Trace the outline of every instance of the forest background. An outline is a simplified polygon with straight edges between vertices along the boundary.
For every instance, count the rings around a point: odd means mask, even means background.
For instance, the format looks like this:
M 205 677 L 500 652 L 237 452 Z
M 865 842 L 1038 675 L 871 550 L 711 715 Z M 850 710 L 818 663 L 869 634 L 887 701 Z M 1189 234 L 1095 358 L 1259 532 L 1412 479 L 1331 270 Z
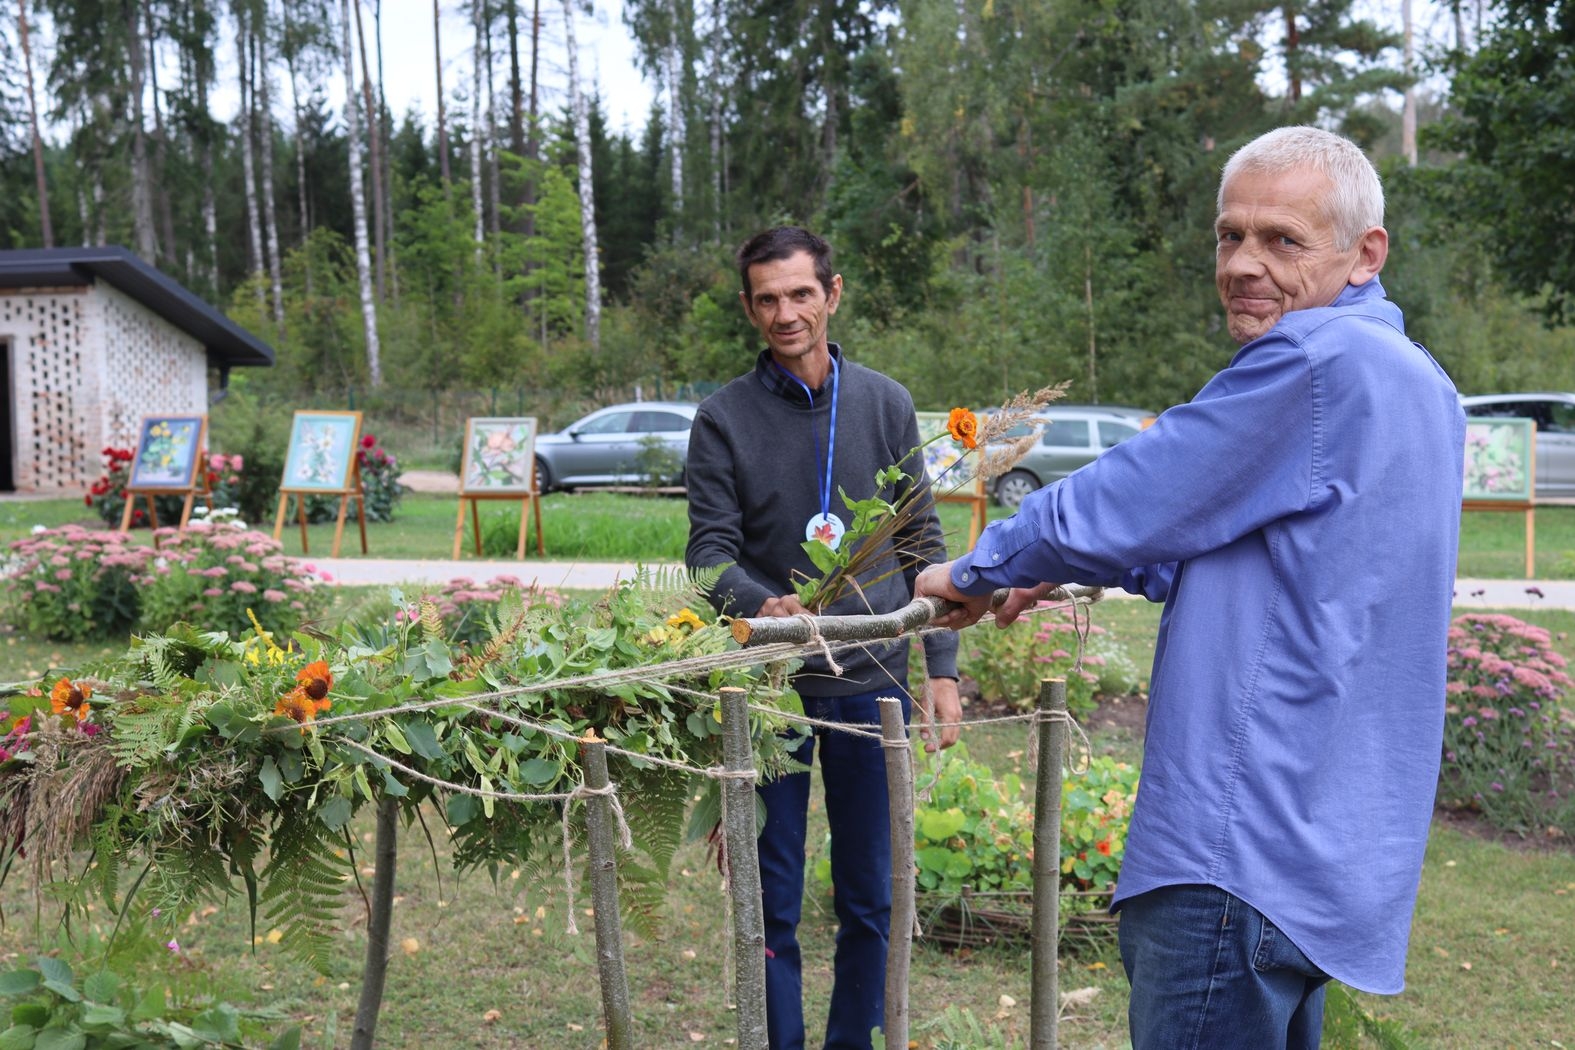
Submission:
M 697 396 L 746 369 L 756 343 L 738 306 L 731 250 L 763 224 L 802 221 L 831 239 L 850 292 L 832 332 L 857 358 L 906 382 L 920 408 L 992 404 L 1019 390 L 1071 379 L 1070 399 L 1161 408 L 1190 398 L 1233 353 L 1212 285 L 1214 197 L 1220 167 L 1235 147 L 1275 125 L 1312 122 L 1351 135 L 1373 154 L 1385 176 L 1392 249 L 1384 284 L 1463 393 L 1571 386 L 1575 300 L 1575 3 L 1449 1 L 1433 9 L 1447 40 L 1413 37 L 1408 0 L 1380 19 L 1351 0 L 629 0 L 623 12 L 655 100 L 641 131 L 612 131 L 576 43 L 592 5 L 565 0 L 15 0 L 0 21 L 0 248 L 112 243 L 129 246 L 277 347 L 278 366 L 233 377 L 240 403 L 416 409 L 469 396 L 476 414 L 533 414 L 559 426 L 585 406 L 634 396 Z M 437 113 L 392 113 L 384 101 L 383 35 L 464 14 L 469 62 L 392 73 L 435 78 Z

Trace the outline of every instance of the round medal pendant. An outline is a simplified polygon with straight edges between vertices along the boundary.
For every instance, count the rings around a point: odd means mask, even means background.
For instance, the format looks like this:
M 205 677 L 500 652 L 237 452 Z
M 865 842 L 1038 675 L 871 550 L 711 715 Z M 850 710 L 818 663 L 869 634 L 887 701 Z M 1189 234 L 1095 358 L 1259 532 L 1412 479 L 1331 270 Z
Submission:
M 833 550 L 838 548 L 846 531 L 846 526 L 835 513 L 817 514 L 810 518 L 806 526 L 806 541 L 820 541 Z

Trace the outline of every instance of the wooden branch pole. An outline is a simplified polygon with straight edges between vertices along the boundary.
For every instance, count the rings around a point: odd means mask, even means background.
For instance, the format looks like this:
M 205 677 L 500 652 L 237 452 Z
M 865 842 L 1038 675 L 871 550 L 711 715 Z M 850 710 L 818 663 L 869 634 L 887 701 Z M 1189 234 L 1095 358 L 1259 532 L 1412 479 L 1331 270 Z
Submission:
M 829 642 L 872 640 L 890 638 L 921 628 L 958 606 L 941 598 L 927 597 L 914 600 L 902 608 L 887 614 L 798 617 L 754 617 L 733 619 L 730 632 L 740 645 L 760 645 L 774 643 L 807 643 L 821 638 Z M 1049 601 L 1098 600 L 1103 592 L 1102 588 L 1068 584 L 1057 587 L 1044 598 Z M 998 607 L 1010 592 L 1002 588 L 992 596 L 991 607 Z
M 612 797 L 604 794 L 590 799 L 587 808 L 588 844 L 599 978 L 606 1028 L 607 1050 L 629 1050 L 633 1047 L 632 1018 L 623 950 L 620 909 L 617 881 L 615 820 Z M 604 741 L 587 737 L 580 742 L 586 788 L 597 791 L 605 791 L 610 783 Z
M 756 826 L 755 788 L 753 780 L 734 775 L 723 780 L 724 846 L 734 918 L 734 945 L 738 1023 L 737 1045 L 742 1050 L 766 1050 L 768 1043 L 766 1019 L 764 919 Z M 721 688 L 724 766 L 729 773 L 754 772 L 753 755 L 745 690 L 734 687 Z
M 1038 758 L 1034 813 L 1033 900 L 1031 942 L 1031 1011 L 1030 1050 L 1056 1050 L 1058 1043 L 1059 995 L 1058 985 L 1060 849 L 1063 764 L 1068 733 L 1065 679 L 1042 679 L 1039 693 Z
M 384 991 L 389 953 L 389 938 L 396 877 L 398 799 L 385 794 L 378 802 L 374 846 L 374 880 L 370 914 L 368 919 L 366 959 L 351 1044 L 352 1050 L 370 1050 L 374 1046 L 375 1032 Z
M 915 832 L 913 756 L 899 698 L 878 699 L 889 797 L 892 895 L 886 971 L 883 1033 L 886 1047 L 900 1048 L 909 1046 L 909 1011 L 908 992 L 912 942 L 915 922 L 915 883 L 914 866 Z

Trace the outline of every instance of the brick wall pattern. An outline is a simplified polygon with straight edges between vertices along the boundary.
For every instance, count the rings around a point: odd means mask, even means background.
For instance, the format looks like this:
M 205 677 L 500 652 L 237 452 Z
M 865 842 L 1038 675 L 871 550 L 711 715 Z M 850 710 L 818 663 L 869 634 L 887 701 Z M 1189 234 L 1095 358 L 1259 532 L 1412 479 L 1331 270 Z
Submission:
M 12 404 L 7 406 L 14 458 L 13 477 L 18 492 L 83 492 L 102 472 L 102 449 L 110 444 L 130 448 L 143 415 L 163 412 L 189 414 L 207 411 L 206 351 L 196 340 L 111 286 L 99 282 L 88 288 L 0 290 L 0 340 L 7 342 Z

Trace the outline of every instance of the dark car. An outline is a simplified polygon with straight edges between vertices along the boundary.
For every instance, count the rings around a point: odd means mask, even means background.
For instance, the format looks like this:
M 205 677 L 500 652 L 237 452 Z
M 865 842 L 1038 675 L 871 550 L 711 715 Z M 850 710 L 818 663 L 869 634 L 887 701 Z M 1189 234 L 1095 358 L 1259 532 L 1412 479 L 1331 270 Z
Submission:
M 696 403 L 650 401 L 611 405 L 588 414 L 560 432 L 537 436 L 535 446 L 539 492 L 582 486 L 682 482 L 690 429 L 698 407 Z
M 1535 456 L 1535 496 L 1540 499 L 1575 499 L 1575 392 L 1529 392 L 1525 393 L 1479 395 L 1461 398 L 1461 402 L 1469 417 L 1521 417 L 1533 419 L 1536 427 Z
M 1008 507 L 1017 507 L 1025 495 L 1092 462 L 1106 450 L 1139 432 L 1156 417 L 1156 413 L 1139 408 L 1115 405 L 1051 405 L 1036 414 L 1037 424 L 1025 424 L 1006 433 L 1008 438 L 1026 436 L 1034 425 L 1043 426 L 1041 438 L 1011 470 L 995 480 L 992 493 L 997 502 Z

